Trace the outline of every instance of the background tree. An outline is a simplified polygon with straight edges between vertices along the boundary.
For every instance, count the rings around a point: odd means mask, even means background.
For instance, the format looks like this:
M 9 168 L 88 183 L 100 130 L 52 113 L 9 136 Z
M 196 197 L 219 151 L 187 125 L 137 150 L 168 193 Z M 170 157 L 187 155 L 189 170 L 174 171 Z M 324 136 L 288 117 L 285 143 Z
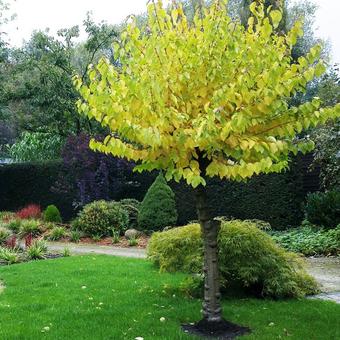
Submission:
M 74 193 L 75 199 L 73 203 L 74 207 L 78 208 L 96 200 L 112 200 L 118 197 L 123 197 L 125 192 L 133 191 L 135 183 L 129 179 L 126 178 L 126 174 L 130 173 L 134 164 L 125 160 L 111 157 L 110 156 L 95 152 L 89 148 L 90 135 L 82 134 L 69 136 L 62 151 L 63 165 L 60 173 L 60 177 L 54 187 L 54 191 L 61 193 Z
M 90 126 L 87 119 L 77 114 L 76 102 L 79 96 L 72 83 L 73 74 L 80 72 L 86 81 L 86 72 L 88 65 L 99 60 L 100 56 L 112 57 L 113 52 L 111 46 L 117 32 L 115 28 L 104 23 L 95 24 L 89 14 L 83 24 L 88 35 L 87 40 L 81 44 L 76 43 L 79 33 L 79 27 L 75 26 L 69 29 L 62 29 L 58 31 L 58 37 L 50 36 L 48 30 L 34 32 L 30 40 L 21 48 L 9 50 L 8 64 L 3 64 L 4 69 L 3 76 L 3 86 L 0 95 L 0 104 L 5 109 L 1 110 L 7 114 L 6 119 L 14 125 L 18 135 L 24 131 L 48 133 L 53 133 L 65 138 L 72 133 L 81 133 L 79 131 L 98 132 L 97 127 Z
M 314 158 L 312 166 L 320 166 L 320 177 L 321 185 L 324 190 L 339 190 L 340 186 L 340 120 L 338 119 L 335 121 L 331 122 L 326 125 L 315 129 L 311 131 L 311 137 L 315 143 Z M 318 84 L 317 94 L 322 99 L 323 105 L 327 106 L 335 105 L 340 102 L 340 79 L 339 70 L 337 67 L 333 67 L 327 72 Z
M 274 30 L 279 26 L 282 16 L 281 11 L 272 9 L 267 17 L 262 3 L 252 3 L 249 8 L 253 15 L 248 21 L 247 30 L 240 24 L 231 20 L 226 13 L 226 2 L 216 0 L 213 5 L 196 14 L 190 25 L 181 6 L 174 6 L 169 14 L 163 7 L 161 1 L 148 5 L 148 34 L 143 34 L 133 22 L 122 35 L 122 44 L 116 48 L 122 66 L 119 70 L 105 58 L 89 71 L 90 85 L 86 86 L 78 77 L 75 82 L 83 98 L 79 103 L 79 110 L 112 130 L 103 142 L 92 140 L 90 144 L 93 149 L 138 162 L 137 171 L 164 169 L 167 180 L 173 178 L 178 181 L 183 178 L 196 189 L 197 209 L 204 240 L 204 262 L 205 284 L 203 311 L 203 320 L 196 325 L 195 330 L 210 334 L 226 328 L 231 332 L 236 330 L 223 320 L 220 302 L 217 256 L 217 239 L 220 223 L 210 215 L 206 191 L 206 177 L 217 176 L 234 180 L 244 180 L 256 174 L 282 171 L 288 167 L 289 154 L 311 150 L 314 144 L 294 139 L 304 129 L 323 123 L 340 114 L 340 103 L 333 108 L 320 108 L 320 101 L 316 98 L 299 106 L 289 106 L 289 98 L 298 92 L 305 91 L 307 83 L 324 72 L 323 62 L 318 62 L 321 48 L 314 46 L 307 55 L 294 62 L 291 56 L 292 48 L 303 32 L 301 23 L 297 22 L 287 34 L 275 35 Z M 244 328 L 236 328 L 237 332 L 245 332 Z

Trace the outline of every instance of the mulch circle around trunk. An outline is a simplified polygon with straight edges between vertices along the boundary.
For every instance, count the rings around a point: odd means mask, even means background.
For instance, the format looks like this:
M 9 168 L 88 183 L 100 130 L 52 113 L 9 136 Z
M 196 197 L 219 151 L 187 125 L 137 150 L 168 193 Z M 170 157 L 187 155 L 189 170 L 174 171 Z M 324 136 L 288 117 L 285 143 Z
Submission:
M 244 335 L 251 332 L 250 328 L 242 326 L 237 325 L 225 320 L 218 322 L 209 322 L 204 319 L 194 324 L 186 324 L 182 325 L 182 329 L 183 329 L 185 333 L 191 334 L 207 338 L 212 338 L 222 340 L 231 340 L 236 338 L 236 337 Z

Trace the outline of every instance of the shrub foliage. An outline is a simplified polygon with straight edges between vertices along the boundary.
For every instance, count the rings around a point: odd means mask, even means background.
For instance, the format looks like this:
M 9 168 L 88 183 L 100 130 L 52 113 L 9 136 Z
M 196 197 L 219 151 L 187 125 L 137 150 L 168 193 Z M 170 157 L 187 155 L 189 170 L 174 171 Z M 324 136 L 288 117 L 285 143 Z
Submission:
M 122 206 L 128 213 L 129 217 L 129 228 L 138 228 L 138 215 L 141 203 L 137 200 L 128 198 L 129 199 L 123 199 L 119 202 Z
M 298 256 L 285 250 L 277 245 L 266 233 L 260 230 L 250 221 L 233 220 L 228 222 L 223 222 L 219 235 L 219 262 L 221 277 L 224 286 L 233 287 L 237 286 L 246 292 L 262 296 L 267 296 L 279 298 L 288 297 L 297 297 L 313 293 L 317 290 L 316 282 L 304 271 L 302 263 Z M 181 271 L 193 273 L 202 273 L 203 250 L 200 226 L 196 223 L 183 227 L 175 228 L 165 232 L 154 233 L 150 241 L 148 249 L 148 256 L 155 264 L 159 266 L 161 271 Z
M 340 192 L 335 190 L 333 191 L 329 191 L 325 193 L 312 193 L 307 196 L 307 201 L 305 209 L 306 213 L 306 217 L 309 222 L 313 224 L 327 228 L 333 228 L 340 224 Z
M 328 230 L 314 230 L 310 227 L 306 227 L 289 230 L 282 232 L 274 232 L 272 236 L 276 242 L 277 242 L 287 250 L 296 252 L 301 253 L 307 256 L 316 255 L 340 255 L 340 225 L 338 225 L 337 228 Z
M 54 205 L 50 205 L 44 210 L 43 215 L 44 219 L 46 222 L 50 222 L 61 223 L 62 221 L 62 219 L 58 208 Z
M 160 230 L 165 227 L 175 225 L 177 221 L 178 216 L 176 208 L 175 196 L 172 190 L 168 185 L 162 173 L 160 173 L 147 192 L 142 202 L 138 216 L 138 224 L 140 229 L 145 230 Z
M 109 202 L 102 200 L 98 201 L 95 201 L 85 206 L 78 216 L 76 223 L 76 229 L 83 232 L 90 236 L 102 235 L 100 236 L 109 236 L 112 232 L 112 230 L 116 231 L 120 233 L 124 231 L 127 228 L 129 220 L 128 213 L 118 202 Z
M 37 219 L 41 217 L 41 209 L 39 205 L 34 204 L 30 204 L 20 210 L 16 213 L 16 216 L 21 219 Z

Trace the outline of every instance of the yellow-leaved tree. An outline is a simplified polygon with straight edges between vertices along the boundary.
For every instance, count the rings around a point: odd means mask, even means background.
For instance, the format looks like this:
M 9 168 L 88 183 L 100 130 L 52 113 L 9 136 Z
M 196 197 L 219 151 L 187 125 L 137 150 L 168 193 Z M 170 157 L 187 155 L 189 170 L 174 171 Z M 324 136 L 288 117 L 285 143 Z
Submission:
M 220 224 L 210 215 L 206 192 L 206 178 L 216 176 L 230 180 L 244 180 L 256 174 L 282 171 L 288 167 L 289 153 L 305 152 L 313 149 L 313 143 L 295 138 L 301 131 L 325 122 L 340 115 L 340 104 L 327 108 L 320 108 L 320 100 L 316 98 L 297 107 L 290 105 L 290 98 L 306 89 L 306 84 L 324 72 L 326 66 L 319 60 L 321 46 L 314 46 L 307 55 L 294 62 L 291 56 L 292 48 L 302 33 L 302 22 L 297 22 L 287 34 L 275 32 L 282 18 L 281 10 L 266 6 L 259 0 L 250 5 L 251 16 L 246 26 L 231 19 L 226 10 L 226 0 L 216 0 L 209 6 L 202 6 L 190 24 L 187 19 L 181 6 L 174 3 L 171 8 L 164 8 L 161 1 L 151 2 L 148 6 L 148 24 L 142 31 L 132 21 L 122 34 L 122 40 L 114 45 L 118 66 L 104 59 L 88 70 L 89 84 L 84 84 L 79 77 L 74 81 L 83 99 L 78 104 L 80 112 L 98 121 L 112 132 L 101 142 L 92 139 L 90 146 L 94 150 L 135 161 L 137 171 L 162 169 L 167 179 L 184 180 L 196 190 L 198 217 L 201 225 L 204 242 L 204 264 L 205 282 L 203 310 L 203 319 L 197 327 L 208 328 L 212 334 L 224 325 L 221 309 L 217 259 L 217 237 Z

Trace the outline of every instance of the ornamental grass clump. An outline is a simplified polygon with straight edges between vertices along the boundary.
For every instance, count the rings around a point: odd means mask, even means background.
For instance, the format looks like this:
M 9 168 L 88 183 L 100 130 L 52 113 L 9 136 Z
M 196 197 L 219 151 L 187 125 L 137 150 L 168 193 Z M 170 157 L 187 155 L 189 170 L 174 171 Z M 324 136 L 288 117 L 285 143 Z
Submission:
M 67 235 L 65 228 L 61 227 L 54 227 L 54 228 L 50 230 L 47 236 L 48 239 L 52 241 L 57 241 L 61 239 Z
M 28 220 L 23 220 L 20 225 L 19 232 L 20 237 L 24 237 L 30 234 L 34 236 L 36 236 L 40 234 L 41 233 L 40 222 L 36 220 L 32 219 Z
M 46 243 L 42 240 L 35 240 L 30 247 L 27 248 L 26 253 L 28 258 L 33 260 L 42 259 L 44 258 L 47 252 L 47 247 Z
M 7 240 L 11 234 L 9 230 L 5 228 L 0 226 L 0 246 L 6 243 Z
M 218 238 L 219 249 L 218 254 L 220 278 L 224 287 L 231 288 L 239 287 L 242 291 L 251 295 L 279 298 L 292 297 L 300 297 L 317 292 L 317 283 L 304 270 L 302 261 L 297 255 L 288 252 L 279 246 L 264 232 L 258 229 L 254 223 L 247 221 L 234 220 L 227 222 L 222 222 L 221 228 Z M 165 232 L 154 233 L 149 243 L 148 250 L 148 257 L 163 271 L 171 272 L 180 271 L 196 274 L 202 274 L 203 260 L 203 245 L 200 226 L 196 223 L 182 227 L 175 228 Z
M 12 264 L 20 262 L 20 257 L 19 253 L 16 248 L 11 249 L 11 248 L 0 247 L 0 263 L 2 262 L 9 265 Z

